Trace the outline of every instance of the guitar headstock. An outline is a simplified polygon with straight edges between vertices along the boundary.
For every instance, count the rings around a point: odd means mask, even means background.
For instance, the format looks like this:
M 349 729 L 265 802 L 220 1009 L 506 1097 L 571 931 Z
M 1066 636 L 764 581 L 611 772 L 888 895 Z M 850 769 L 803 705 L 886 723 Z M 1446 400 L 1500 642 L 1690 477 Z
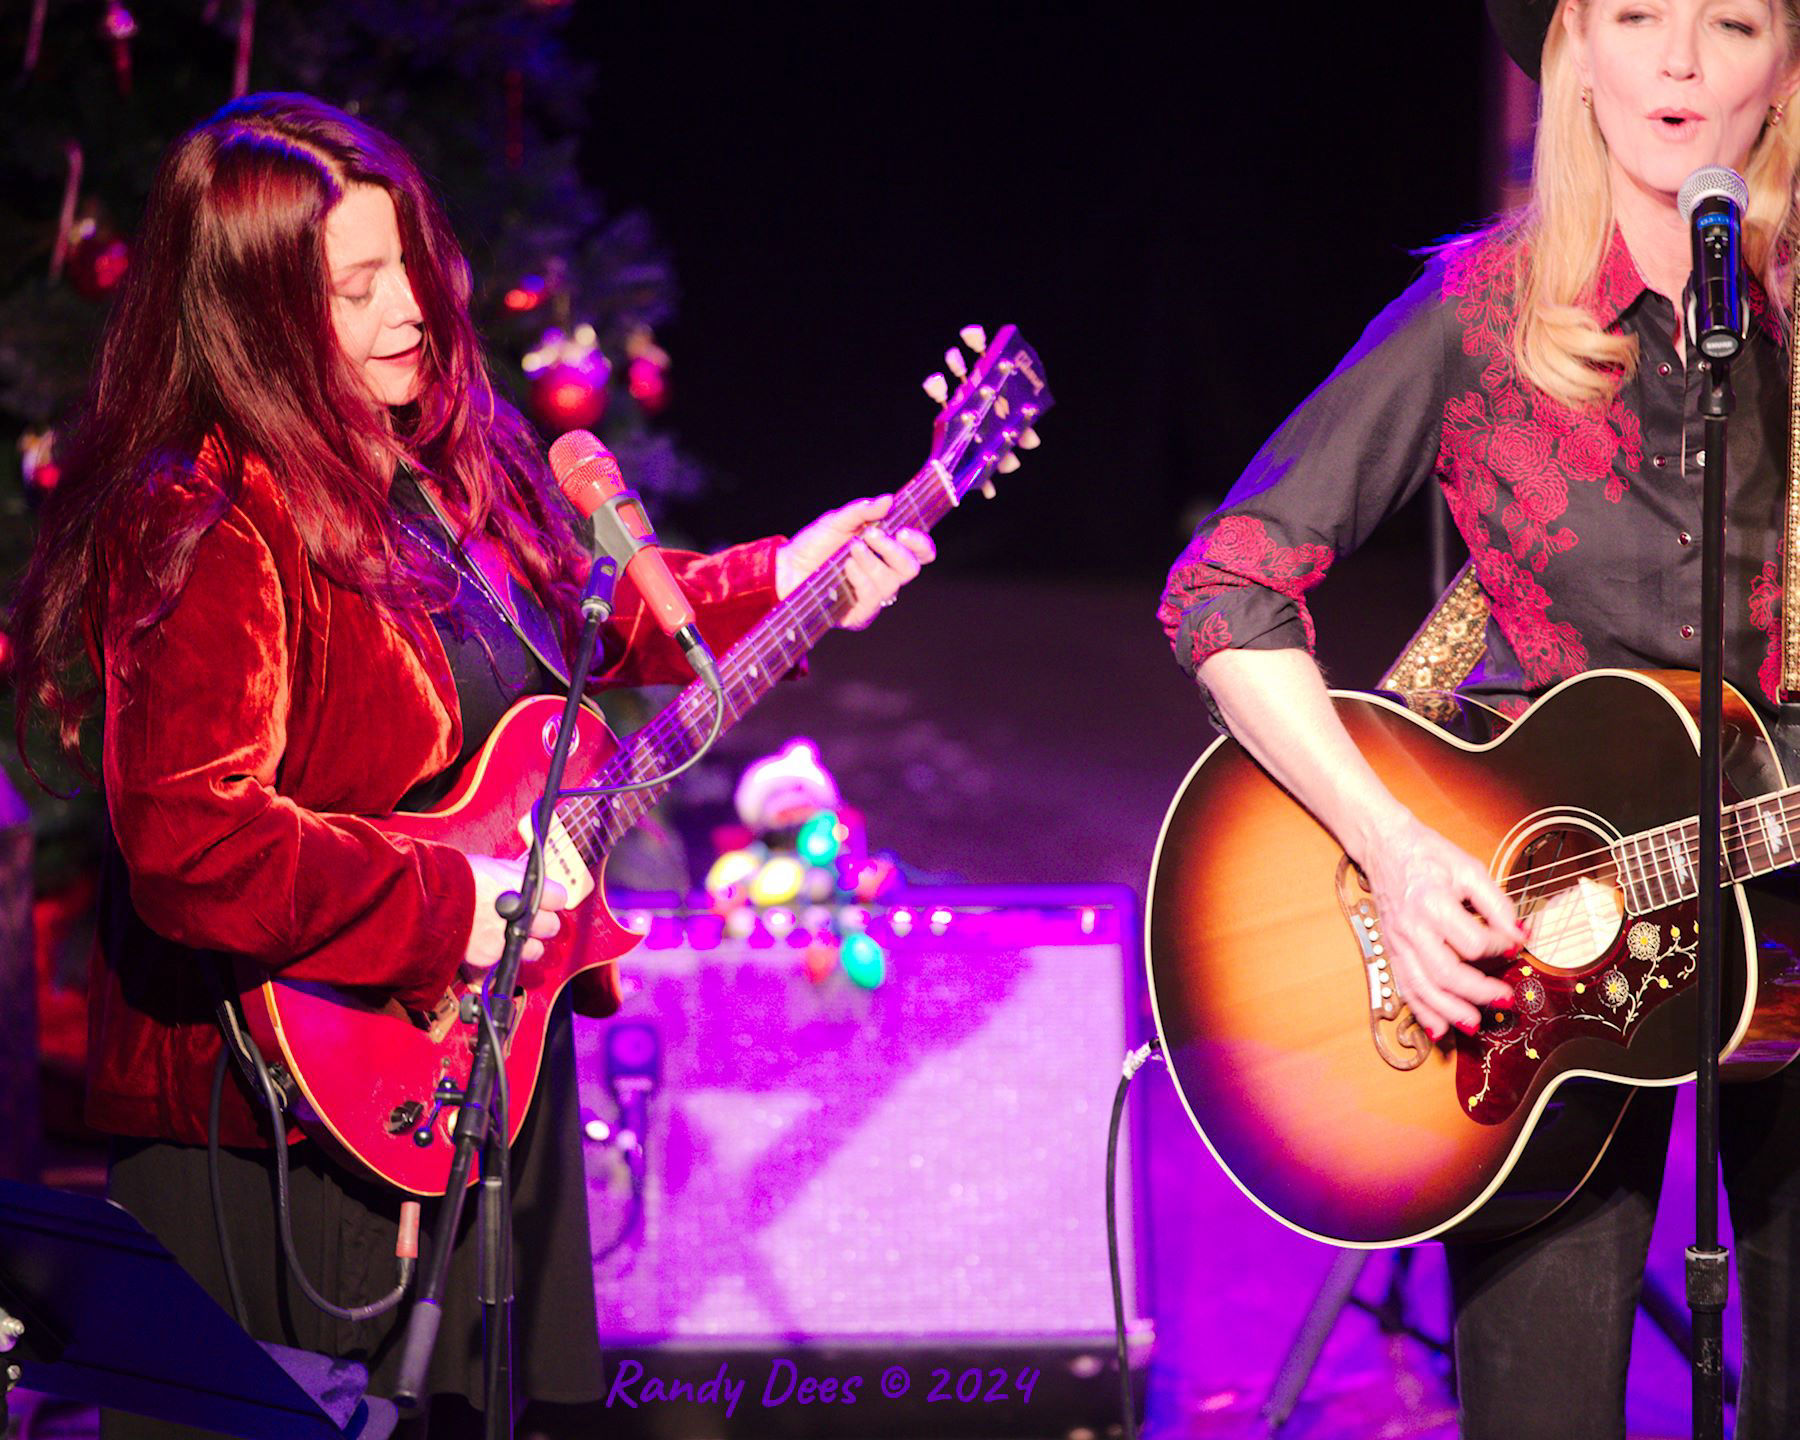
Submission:
M 1034 448 L 1040 443 L 1033 426 L 1054 403 L 1038 356 L 1012 325 L 1004 326 L 990 341 L 981 327 L 970 325 L 958 332 L 963 345 L 973 354 L 973 361 L 957 346 L 945 353 L 946 370 L 957 381 L 954 389 L 944 373 L 933 374 L 923 383 L 927 394 L 942 408 L 934 425 L 931 464 L 941 472 L 958 500 L 976 485 L 992 499 L 994 491 L 991 475 L 1018 469 L 1017 450 Z

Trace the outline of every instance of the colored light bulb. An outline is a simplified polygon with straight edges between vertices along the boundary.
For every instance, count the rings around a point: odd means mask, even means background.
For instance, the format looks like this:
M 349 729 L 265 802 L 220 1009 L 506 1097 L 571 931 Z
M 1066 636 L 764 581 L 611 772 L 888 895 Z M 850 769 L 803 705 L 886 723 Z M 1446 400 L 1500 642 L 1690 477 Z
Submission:
M 885 978 L 886 955 L 882 946 L 867 934 L 861 932 L 844 935 L 841 944 L 841 959 L 846 974 L 853 983 L 864 989 L 872 990 L 880 986 Z
M 829 810 L 822 810 L 802 824 L 796 835 L 796 849 L 800 857 L 809 864 L 822 867 L 831 865 L 841 851 L 840 824 L 837 815 Z

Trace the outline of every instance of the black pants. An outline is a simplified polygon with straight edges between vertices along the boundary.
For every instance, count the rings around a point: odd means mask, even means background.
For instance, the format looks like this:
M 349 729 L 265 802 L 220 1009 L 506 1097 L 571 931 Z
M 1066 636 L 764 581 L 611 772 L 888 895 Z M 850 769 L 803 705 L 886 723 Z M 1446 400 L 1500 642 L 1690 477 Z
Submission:
M 515 1378 L 518 1396 L 574 1406 L 599 1399 L 603 1393 L 571 1024 L 566 995 L 552 1015 L 538 1094 L 512 1153 L 515 1194 Z M 370 1393 L 388 1396 L 398 1373 L 407 1307 L 355 1325 L 329 1318 L 308 1304 L 290 1278 L 276 1234 L 270 1163 L 265 1152 L 225 1150 L 220 1164 L 228 1227 L 253 1336 L 298 1348 L 363 1360 L 370 1370 Z M 394 1281 L 393 1249 L 401 1195 L 393 1189 L 343 1170 L 309 1143 L 291 1147 L 293 1225 L 297 1249 L 315 1284 L 338 1303 L 362 1304 L 385 1293 Z M 115 1145 L 108 1192 L 166 1245 L 186 1269 L 224 1306 L 230 1305 L 214 1223 L 205 1146 L 123 1141 Z M 475 1298 L 477 1205 L 472 1195 L 465 1204 L 428 1385 L 433 1394 L 483 1404 L 481 1312 Z M 198 1433 L 108 1411 L 101 1416 L 104 1440 L 171 1440 Z M 438 1201 L 425 1206 L 425 1224 L 431 1226 Z
M 1581 1192 L 1548 1222 L 1517 1237 L 1488 1244 L 1446 1246 L 1457 1317 L 1455 1338 L 1464 1440 L 1622 1440 L 1630 1342 L 1666 1155 L 1674 1092 L 1646 1089 L 1631 1102 L 1609 1152 Z M 1800 1433 L 1800 1070 L 1800 1063 L 1767 1081 L 1721 1086 L 1721 1155 L 1732 1220 L 1734 1272 L 1743 1313 L 1743 1364 L 1735 1434 L 1738 1440 L 1789 1440 Z

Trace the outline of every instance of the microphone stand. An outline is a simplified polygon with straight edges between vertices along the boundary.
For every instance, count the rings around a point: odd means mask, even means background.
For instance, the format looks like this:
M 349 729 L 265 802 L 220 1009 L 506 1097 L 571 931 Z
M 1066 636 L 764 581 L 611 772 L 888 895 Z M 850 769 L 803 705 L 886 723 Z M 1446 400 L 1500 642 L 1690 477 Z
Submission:
M 1698 895 L 1696 1126 L 1696 1239 L 1686 1252 L 1685 1274 L 1688 1305 L 1692 1314 L 1692 1433 L 1696 1440 L 1723 1440 L 1723 1316 L 1729 1289 L 1729 1256 L 1718 1239 L 1719 1076 L 1722 967 L 1721 816 L 1721 752 L 1723 664 L 1726 423 L 1735 403 L 1730 381 L 1730 355 L 1705 358 L 1699 409 L 1704 421 L 1701 687 L 1697 879 Z
M 524 944 L 542 901 L 545 834 L 551 825 L 601 627 L 612 612 L 618 565 L 610 557 L 596 558 L 580 606 L 583 622 L 557 737 L 549 760 L 544 791 L 536 807 L 521 891 L 502 894 L 495 907 L 507 923 L 502 958 L 489 974 L 482 997 L 465 996 L 462 1019 L 478 1023 L 476 1048 L 464 1094 L 450 1099 L 458 1105 L 453 1154 L 443 1206 L 437 1215 L 429 1261 L 408 1323 L 394 1399 L 404 1410 L 416 1410 L 426 1398 L 426 1378 L 442 1318 L 441 1303 L 470 1173 L 478 1145 L 481 1153 L 478 1228 L 480 1247 L 478 1294 L 484 1311 L 484 1395 L 486 1440 L 510 1440 L 513 1432 L 512 1315 L 512 1236 L 508 1124 L 504 1109 L 504 1055 L 499 1051 L 512 1020 L 512 998 Z

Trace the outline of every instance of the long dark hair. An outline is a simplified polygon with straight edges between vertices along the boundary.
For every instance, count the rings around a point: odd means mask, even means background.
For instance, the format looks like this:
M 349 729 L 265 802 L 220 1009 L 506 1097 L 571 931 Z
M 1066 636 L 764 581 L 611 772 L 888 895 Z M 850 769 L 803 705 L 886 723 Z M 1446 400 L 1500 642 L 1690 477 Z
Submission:
M 96 686 L 82 680 L 91 618 L 104 595 L 99 563 L 103 538 L 145 570 L 151 599 L 140 614 L 110 617 L 136 635 L 170 612 L 187 580 L 196 543 L 236 499 L 248 455 L 270 466 L 312 561 L 330 578 L 396 613 L 430 608 L 448 597 L 427 556 L 396 520 L 388 496 L 396 463 L 429 477 L 459 522 L 502 539 L 540 597 L 565 614 L 578 590 L 579 549 L 571 510 L 554 489 L 528 425 L 493 389 L 468 312 L 470 272 L 439 205 L 412 160 L 393 139 L 357 118 L 304 94 L 261 94 L 234 102 L 175 142 L 162 159 L 95 371 L 13 608 L 19 736 L 34 708 L 54 719 L 64 749 L 74 750 Z M 417 402 L 390 413 L 370 395 L 337 344 L 330 313 L 324 237 L 325 219 L 349 185 L 377 185 L 391 196 L 424 337 Z M 166 532 L 167 509 L 142 503 L 156 486 L 195 480 L 208 502 L 183 508 L 181 523 Z

